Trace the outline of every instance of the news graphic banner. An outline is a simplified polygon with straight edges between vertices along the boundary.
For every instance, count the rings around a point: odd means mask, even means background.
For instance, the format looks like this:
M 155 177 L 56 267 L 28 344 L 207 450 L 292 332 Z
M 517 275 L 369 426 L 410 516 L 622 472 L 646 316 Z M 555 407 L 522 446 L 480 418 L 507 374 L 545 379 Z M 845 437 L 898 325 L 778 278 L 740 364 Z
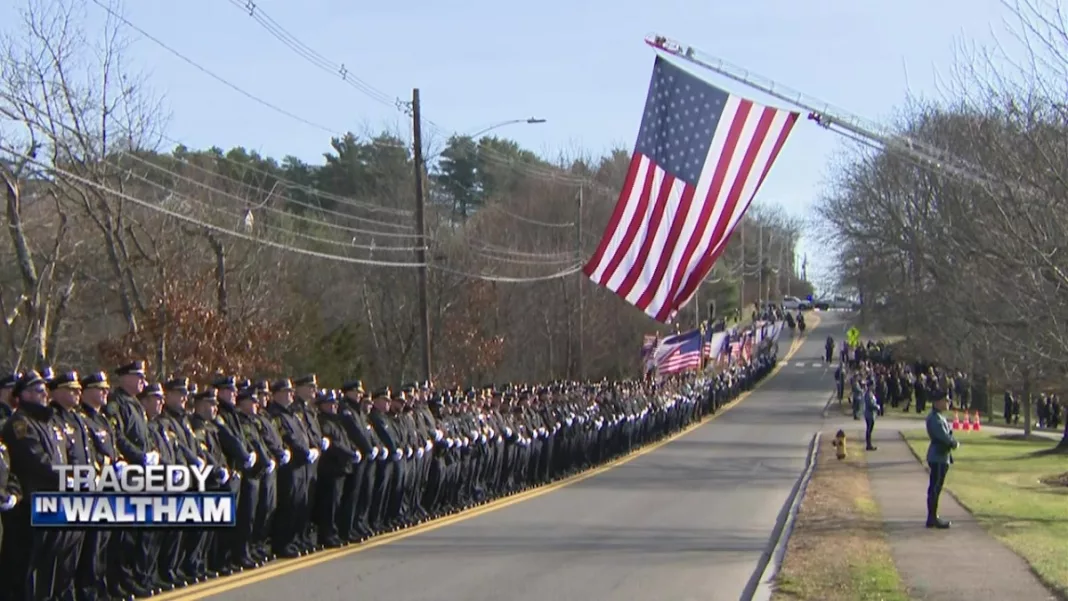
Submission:
M 73 528 L 96 527 L 233 527 L 236 522 L 236 493 L 224 491 L 208 491 L 208 485 L 219 468 L 207 466 L 161 465 L 106 465 L 98 469 L 93 466 L 60 465 L 52 467 L 59 479 L 59 490 L 55 492 L 36 492 L 31 495 L 31 525 L 35 527 L 60 527 Z

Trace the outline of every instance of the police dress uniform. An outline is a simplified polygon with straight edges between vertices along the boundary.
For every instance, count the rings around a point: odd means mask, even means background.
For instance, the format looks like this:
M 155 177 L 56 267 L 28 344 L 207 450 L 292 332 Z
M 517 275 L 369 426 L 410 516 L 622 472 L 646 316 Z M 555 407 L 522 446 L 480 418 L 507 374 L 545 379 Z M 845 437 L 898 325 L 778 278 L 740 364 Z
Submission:
M 227 458 L 220 437 L 220 428 L 213 419 L 196 412 L 191 416 L 190 421 L 201 455 L 214 469 L 208 483 L 209 489 L 219 492 L 233 492 L 230 485 L 232 479 Z M 200 580 L 217 575 L 218 564 L 213 562 L 217 559 L 217 554 L 213 553 L 219 532 L 214 530 L 205 530 L 207 538 L 202 547 L 187 547 L 186 562 L 181 572 L 190 580 Z M 194 399 L 194 408 L 202 404 L 217 405 L 218 399 L 212 394 L 199 394 Z
M 329 441 L 320 461 L 314 514 L 317 524 L 318 542 L 327 547 L 339 547 L 345 542 L 339 530 L 340 520 L 340 511 L 345 490 L 344 483 L 347 476 L 353 472 L 353 464 L 362 458 L 362 454 L 353 447 L 346 432 L 340 414 L 319 410 L 317 414 L 323 436 Z M 319 396 L 316 401 L 319 406 L 338 403 L 338 399 L 331 392 Z
M 112 595 L 109 591 L 108 562 L 108 550 L 115 538 L 110 529 L 94 528 L 86 531 L 76 578 L 76 584 L 80 599 L 104 599 Z M 102 411 L 88 405 L 83 400 L 78 409 L 89 431 L 91 440 L 90 451 L 92 464 L 98 469 L 105 465 L 115 465 L 121 461 L 115 445 L 115 433 L 112 425 Z M 99 372 L 82 377 L 80 383 L 83 390 L 91 388 L 109 390 L 109 385 L 105 374 Z
M 3 585 L 12 599 L 50 601 L 58 599 L 73 599 L 79 546 L 83 535 L 80 531 L 56 528 L 30 528 L 30 503 L 19 503 L 10 512 L 8 535 L 19 541 L 28 541 L 29 553 L 16 553 L 4 558 Z M 68 443 L 62 426 L 48 405 L 22 400 L 18 408 L 6 422 L 0 436 L 8 448 L 12 470 L 18 478 L 26 499 L 36 492 L 52 492 L 60 490 L 59 476 L 52 466 L 68 464 Z M 22 377 L 13 389 L 15 395 L 44 384 L 43 379 L 33 371 Z
M 24 553 L 24 542 L 9 536 L 6 543 L 4 536 L 4 524 L 9 520 L 9 516 L 18 516 L 10 512 L 18 504 L 22 502 L 22 491 L 17 477 L 10 469 L 11 463 L 7 447 L 0 438 L 0 567 L 8 554 Z M 6 589 L 0 588 L 0 601 L 8 601 Z M 1 567 L 0 573 L 6 576 Z
M 931 528 L 937 528 L 944 529 L 950 526 L 949 522 L 938 517 L 938 510 L 940 497 L 949 468 L 953 461 L 952 451 L 959 447 L 959 443 L 953 435 L 951 427 L 943 415 L 933 406 L 925 421 L 926 431 L 930 441 L 926 456 L 929 469 L 929 484 L 927 494 L 927 512 L 926 527 Z M 943 393 L 936 393 L 935 401 L 945 398 Z
M 308 433 L 293 404 L 286 406 L 273 400 L 268 406 L 268 412 L 291 455 L 290 462 L 278 468 L 278 513 L 287 517 L 277 520 L 273 524 L 271 542 L 273 552 L 280 557 L 289 558 L 299 556 L 304 550 L 302 536 L 305 532 L 310 515 L 307 507 L 309 479 L 309 466 L 313 467 L 318 458 L 319 441 L 309 441 Z M 276 392 L 292 390 L 292 384 L 284 380 L 272 384 L 272 390 Z

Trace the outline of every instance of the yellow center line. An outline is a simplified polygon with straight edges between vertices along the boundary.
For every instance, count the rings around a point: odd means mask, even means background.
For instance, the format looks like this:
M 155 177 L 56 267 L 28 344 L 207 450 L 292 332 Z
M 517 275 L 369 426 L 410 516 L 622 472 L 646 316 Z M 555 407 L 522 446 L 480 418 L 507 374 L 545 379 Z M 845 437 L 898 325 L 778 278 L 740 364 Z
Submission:
M 714 420 L 739 404 L 774 376 L 793 356 L 808 337 L 807 333 L 794 339 L 786 355 L 765 378 L 711 415 L 667 438 L 634 451 L 603 465 L 575 475 L 447 516 L 439 518 L 402 530 L 376 536 L 362 543 L 324 551 L 296 558 L 275 560 L 263 567 L 216 579 L 152 597 L 153 601 L 189 601 L 198 600 L 297 571 L 309 567 L 365 551 L 434 530 L 492 512 L 547 494 L 606 472 L 663 447 Z M 811 319 L 815 321 L 808 333 L 819 325 L 820 318 L 814 314 Z

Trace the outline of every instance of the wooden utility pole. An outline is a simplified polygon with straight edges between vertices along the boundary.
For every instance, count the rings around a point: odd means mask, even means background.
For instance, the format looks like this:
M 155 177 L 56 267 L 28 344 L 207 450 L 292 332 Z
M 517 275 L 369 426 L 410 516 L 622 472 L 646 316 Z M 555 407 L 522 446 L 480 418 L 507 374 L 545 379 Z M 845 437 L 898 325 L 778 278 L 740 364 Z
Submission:
M 419 88 L 414 88 L 412 95 L 413 144 L 413 155 L 416 204 L 415 215 L 418 240 L 416 258 L 419 264 L 418 273 L 420 328 L 422 343 L 422 364 L 423 378 L 427 383 L 432 381 L 431 347 L 428 287 L 427 241 L 426 241 L 424 177 L 425 173 L 421 140 L 421 121 Z
M 585 275 L 580 271 L 577 278 L 578 318 L 578 354 L 577 361 L 579 381 L 585 381 L 584 344 L 585 331 L 584 324 L 584 305 Z M 583 257 L 583 246 L 582 242 L 583 230 L 583 187 L 579 187 L 577 199 L 576 220 L 576 248 L 580 261 Z

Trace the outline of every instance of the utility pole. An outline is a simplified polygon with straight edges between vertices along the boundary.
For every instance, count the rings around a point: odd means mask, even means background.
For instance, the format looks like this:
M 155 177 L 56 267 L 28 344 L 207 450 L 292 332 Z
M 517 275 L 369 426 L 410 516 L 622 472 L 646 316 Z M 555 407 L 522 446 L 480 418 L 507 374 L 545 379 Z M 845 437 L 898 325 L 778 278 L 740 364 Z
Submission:
M 430 324 L 428 290 L 428 272 L 426 244 L 424 170 L 421 134 L 420 94 L 418 88 L 414 88 L 412 94 L 413 144 L 413 155 L 416 204 L 415 215 L 418 238 L 416 257 L 418 264 L 418 280 L 422 346 L 422 368 L 424 381 L 432 382 Z
M 758 258 L 757 262 L 758 278 L 758 296 L 757 300 L 763 307 L 764 301 L 764 274 L 763 251 L 763 222 L 758 227 Z
M 739 225 L 740 232 L 741 250 L 740 282 L 739 284 L 738 317 L 740 322 L 745 311 L 745 274 L 746 270 L 745 235 L 745 221 L 743 216 Z
M 585 276 L 580 272 L 577 277 L 578 321 L 578 354 L 577 361 L 579 381 L 585 381 L 584 344 L 585 329 L 584 324 L 584 302 Z M 577 199 L 576 230 L 576 248 L 581 261 L 583 253 L 582 237 L 583 233 L 583 187 L 579 187 Z

